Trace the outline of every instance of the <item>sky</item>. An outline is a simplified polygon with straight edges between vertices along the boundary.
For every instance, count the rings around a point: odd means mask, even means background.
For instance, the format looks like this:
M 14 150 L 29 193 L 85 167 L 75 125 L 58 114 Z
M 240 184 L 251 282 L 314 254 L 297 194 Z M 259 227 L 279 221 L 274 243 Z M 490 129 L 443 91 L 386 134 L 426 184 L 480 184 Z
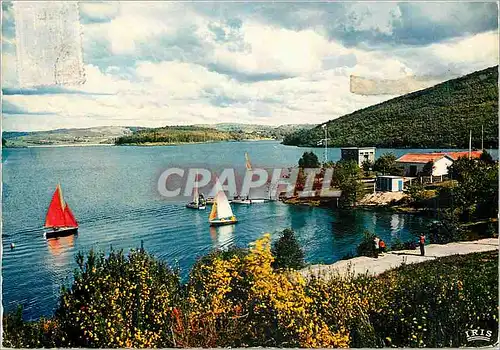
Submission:
M 496 3 L 468 3 L 464 2 L 428 3 L 419 2 L 335 3 L 305 2 L 283 3 L 276 2 L 230 3 L 116 2 L 80 2 L 79 8 L 82 33 L 82 45 L 86 82 L 77 86 L 49 86 L 25 89 L 19 87 L 16 70 L 16 46 L 14 13 L 12 3 L 2 2 L 2 52 L 3 131 L 26 131 L 103 126 L 155 126 L 226 122 L 276 125 L 287 124 L 321 123 L 394 97 L 389 95 L 362 96 L 349 91 L 349 76 L 354 75 L 375 79 L 397 79 L 413 76 L 437 77 L 441 80 L 466 74 L 498 64 L 498 9 Z

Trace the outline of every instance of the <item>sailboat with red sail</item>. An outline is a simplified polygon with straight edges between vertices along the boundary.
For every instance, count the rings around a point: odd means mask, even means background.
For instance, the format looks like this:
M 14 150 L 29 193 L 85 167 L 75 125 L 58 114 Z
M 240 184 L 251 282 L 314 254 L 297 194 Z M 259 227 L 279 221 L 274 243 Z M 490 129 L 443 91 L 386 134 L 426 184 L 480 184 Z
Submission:
M 47 212 L 44 228 L 48 230 L 45 233 L 46 238 L 65 236 L 77 233 L 78 228 L 78 224 L 68 204 L 64 201 L 60 185 L 57 185 Z

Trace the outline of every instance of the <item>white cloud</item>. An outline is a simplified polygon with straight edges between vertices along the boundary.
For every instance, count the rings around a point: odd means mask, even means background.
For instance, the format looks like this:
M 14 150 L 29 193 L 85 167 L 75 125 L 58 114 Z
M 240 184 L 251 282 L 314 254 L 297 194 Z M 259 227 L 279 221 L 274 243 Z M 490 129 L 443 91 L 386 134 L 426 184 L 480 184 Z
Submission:
M 1 76 L 2 86 L 16 86 L 18 81 L 17 76 L 16 58 L 14 54 L 10 54 L 3 52 L 2 55 L 2 62 L 1 66 L 2 72 Z
M 444 43 L 431 45 L 428 49 L 437 57 L 442 60 L 452 63 L 477 63 L 489 65 L 497 64 L 498 60 L 499 44 L 498 32 L 487 32 L 460 39 L 462 40 L 453 40 Z
M 83 14 L 94 20 L 84 26 L 84 46 L 88 60 L 85 68 L 87 80 L 77 94 L 7 95 L 3 98 L 23 110 L 41 115 L 4 115 L 4 127 L 8 130 L 37 130 L 64 127 L 82 127 L 112 125 L 160 126 L 170 124 L 237 122 L 272 124 L 297 123 L 320 123 L 388 99 L 392 96 L 362 96 L 349 93 L 349 78 L 351 74 L 383 79 L 396 79 L 411 75 L 464 74 L 493 65 L 498 61 L 498 32 L 488 32 L 420 47 L 385 46 L 369 50 L 343 44 L 328 37 L 324 28 L 311 26 L 300 30 L 287 29 L 271 23 L 259 21 L 258 16 L 240 15 L 241 25 L 232 23 L 222 16 L 218 19 L 199 13 L 182 3 L 121 3 L 117 4 L 83 4 Z M 378 5 L 356 4 L 349 8 L 351 16 L 345 27 L 389 35 L 394 31 L 393 24 L 402 16 L 396 3 Z M 4 83 L 15 83 L 15 57 L 4 54 L 5 72 L 2 77 Z M 319 18 L 321 14 L 312 9 L 301 14 L 302 18 Z M 267 75 L 290 77 L 271 80 L 260 80 Z
M 120 2 L 100 2 L 95 1 L 91 2 L 79 2 L 79 7 L 80 13 L 82 17 L 87 17 L 92 20 L 97 21 L 103 21 L 114 17 L 118 15 L 120 11 Z

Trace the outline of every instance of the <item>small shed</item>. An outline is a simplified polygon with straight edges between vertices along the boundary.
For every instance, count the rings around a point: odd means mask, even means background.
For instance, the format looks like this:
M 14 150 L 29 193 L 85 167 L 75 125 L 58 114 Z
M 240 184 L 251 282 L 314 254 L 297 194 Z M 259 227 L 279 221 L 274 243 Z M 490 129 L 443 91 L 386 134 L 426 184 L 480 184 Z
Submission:
M 400 176 L 384 175 L 378 175 L 376 181 L 377 189 L 378 191 L 387 192 L 402 192 L 404 188 L 404 178 Z

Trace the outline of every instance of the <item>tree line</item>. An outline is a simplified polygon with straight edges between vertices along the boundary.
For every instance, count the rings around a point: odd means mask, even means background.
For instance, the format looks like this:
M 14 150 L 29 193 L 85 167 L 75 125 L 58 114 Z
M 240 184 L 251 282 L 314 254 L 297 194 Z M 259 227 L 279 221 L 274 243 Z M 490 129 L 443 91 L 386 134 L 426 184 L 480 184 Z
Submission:
M 222 141 L 237 141 L 245 139 L 252 138 L 252 135 L 249 135 L 242 132 L 236 132 L 220 131 L 215 129 L 190 126 L 168 126 L 166 127 L 138 130 L 129 135 L 123 136 L 116 139 L 115 144 L 117 145 L 151 143 L 192 143 L 199 142 Z

